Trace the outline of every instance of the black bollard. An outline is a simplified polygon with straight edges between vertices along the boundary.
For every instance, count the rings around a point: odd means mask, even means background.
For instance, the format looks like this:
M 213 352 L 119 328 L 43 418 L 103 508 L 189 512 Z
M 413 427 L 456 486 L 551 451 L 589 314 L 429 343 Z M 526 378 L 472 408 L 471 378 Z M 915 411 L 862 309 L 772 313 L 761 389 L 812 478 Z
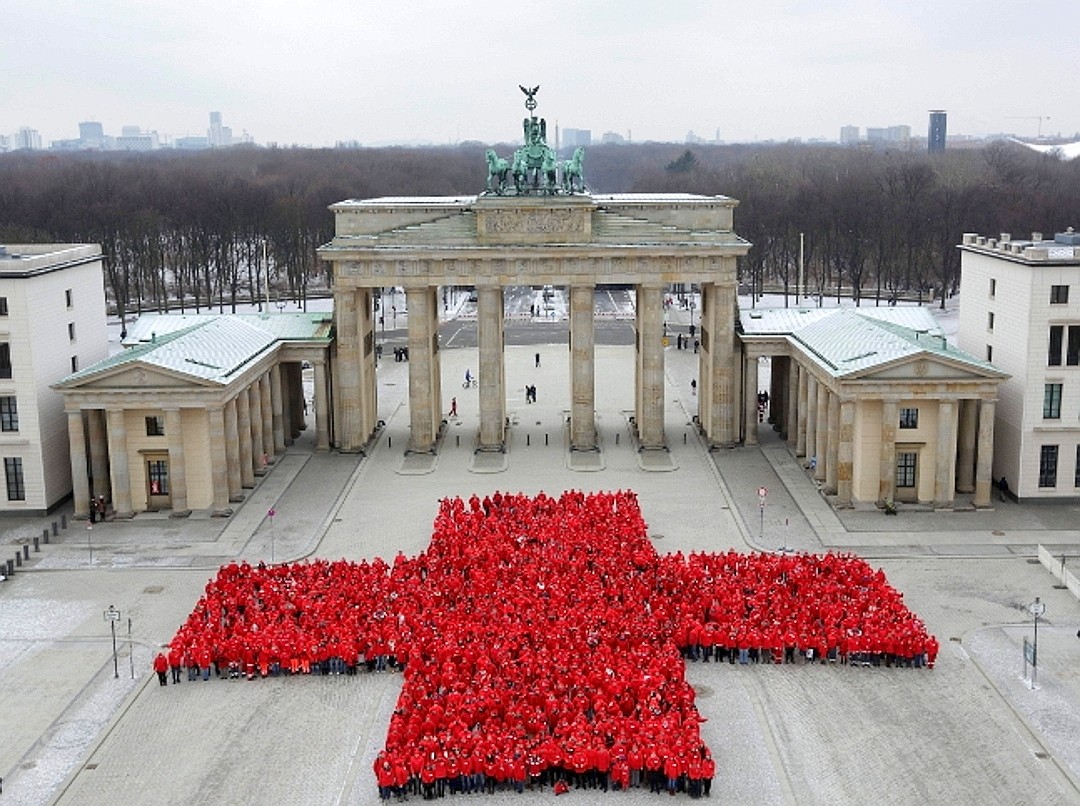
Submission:
M 549 442 L 549 436 L 546 432 L 544 436 L 545 440 L 545 446 L 548 446 Z
M 10 559 L 6 561 L 7 571 L 7 576 L 9 577 L 13 576 L 14 572 L 14 565 L 15 567 L 14 561 Z
M 33 539 L 33 544 L 35 554 L 36 553 L 40 552 L 39 539 L 35 536 Z
M 684 431 L 683 437 L 684 445 L 687 444 L 687 435 Z
M 48 544 L 50 541 L 50 533 L 48 529 L 43 529 L 42 537 L 44 543 Z
M 29 560 L 29 556 L 30 548 L 29 544 L 24 544 L 22 547 L 23 553 L 23 557 L 25 560 Z
M 61 528 L 65 530 L 68 528 L 66 514 L 62 514 L 61 517 Z
M 15 562 L 16 566 L 21 567 L 22 565 L 22 558 L 21 554 L 17 552 L 15 555 Z
M 455 445 L 456 447 L 460 447 L 460 434 L 456 434 L 455 437 Z
M 530 446 L 531 440 L 531 435 L 527 433 L 526 438 L 526 443 L 527 447 Z
M 388 448 L 391 448 L 392 446 L 392 437 L 388 435 Z
M 618 432 L 615 435 L 615 444 L 619 446 L 620 435 Z

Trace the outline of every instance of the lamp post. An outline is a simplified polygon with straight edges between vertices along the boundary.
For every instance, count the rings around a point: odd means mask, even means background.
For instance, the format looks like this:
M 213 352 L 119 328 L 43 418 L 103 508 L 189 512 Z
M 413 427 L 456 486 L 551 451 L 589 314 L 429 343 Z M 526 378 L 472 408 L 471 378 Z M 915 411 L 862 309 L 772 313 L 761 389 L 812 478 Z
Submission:
M 1039 618 L 1045 613 L 1046 605 L 1041 602 L 1038 596 L 1035 600 L 1029 607 L 1029 612 L 1033 615 L 1034 621 L 1034 636 L 1032 658 L 1032 689 L 1036 687 L 1037 680 L 1038 642 L 1038 630 Z
M 267 513 L 270 522 L 271 544 L 271 564 L 275 564 L 275 535 L 273 525 L 273 520 L 276 514 L 276 510 L 274 508 L 270 508 Z

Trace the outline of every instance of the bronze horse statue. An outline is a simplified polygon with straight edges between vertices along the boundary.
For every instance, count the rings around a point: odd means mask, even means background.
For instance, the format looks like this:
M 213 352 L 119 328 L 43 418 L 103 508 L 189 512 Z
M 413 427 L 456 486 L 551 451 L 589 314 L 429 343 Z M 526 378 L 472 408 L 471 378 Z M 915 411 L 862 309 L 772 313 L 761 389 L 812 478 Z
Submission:
M 583 173 L 583 168 L 584 150 L 581 146 L 575 149 L 571 158 L 561 163 L 563 190 L 568 193 L 574 192 L 574 180 L 577 179 L 577 188 L 579 192 L 584 192 L 585 188 Z
M 487 191 L 492 192 L 501 193 L 505 186 L 510 168 L 510 164 L 508 160 L 498 156 L 494 150 L 490 148 L 486 150 L 486 157 L 488 169 L 487 186 Z M 497 181 L 497 186 L 493 188 L 493 179 Z

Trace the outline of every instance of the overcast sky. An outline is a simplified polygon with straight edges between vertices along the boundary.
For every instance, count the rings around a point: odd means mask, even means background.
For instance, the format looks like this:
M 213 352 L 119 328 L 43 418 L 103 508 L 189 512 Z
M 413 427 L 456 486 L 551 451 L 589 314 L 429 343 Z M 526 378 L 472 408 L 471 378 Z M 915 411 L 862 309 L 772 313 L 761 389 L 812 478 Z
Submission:
M 39 130 L 44 141 L 77 137 L 80 120 L 99 120 L 110 135 L 131 124 L 171 137 L 206 133 L 209 111 L 218 109 L 237 135 L 245 129 L 260 143 L 332 145 L 337 141 L 507 141 L 520 137 L 524 98 L 517 85 L 540 85 L 537 114 L 566 127 L 632 134 L 632 140 L 684 140 L 688 131 L 729 141 L 800 138 L 838 139 L 840 127 L 906 125 L 925 137 L 929 108 L 948 110 L 949 132 L 980 135 L 1005 131 L 1034 137 L 1042 115 L 1042 132 L 1072 135 L 1080 130 L 1080 3 L 1075 0 L 591 0 L 430 0 L 18 0 L 0 0 L 0 134 L 27 125 Z

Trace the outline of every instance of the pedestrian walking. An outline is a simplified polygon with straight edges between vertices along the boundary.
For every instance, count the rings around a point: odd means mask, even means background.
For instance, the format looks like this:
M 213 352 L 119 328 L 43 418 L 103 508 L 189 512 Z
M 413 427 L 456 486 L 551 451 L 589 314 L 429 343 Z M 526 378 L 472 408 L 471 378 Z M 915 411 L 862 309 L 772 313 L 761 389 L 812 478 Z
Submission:
M 167 686 L 167 672 L 169 668 L 168 660 L 164 654 L 159 652 L 153 662 L 153 668 L 158 676 L 160 686 Z
M 696 379 L 692 379 L 691 382 L 692 395 L 696 395 L 697 391 L 697 383 Z
M 450 409 L 449 414 L 450 417 L 458 417 L 457 402 L 456 397 L 452 397 Z
M 1002 502 L 1006 501 L 1009 491 L 1009 486 L 1005 477 L 1003 474 L 998 483 L 999 498 Z

